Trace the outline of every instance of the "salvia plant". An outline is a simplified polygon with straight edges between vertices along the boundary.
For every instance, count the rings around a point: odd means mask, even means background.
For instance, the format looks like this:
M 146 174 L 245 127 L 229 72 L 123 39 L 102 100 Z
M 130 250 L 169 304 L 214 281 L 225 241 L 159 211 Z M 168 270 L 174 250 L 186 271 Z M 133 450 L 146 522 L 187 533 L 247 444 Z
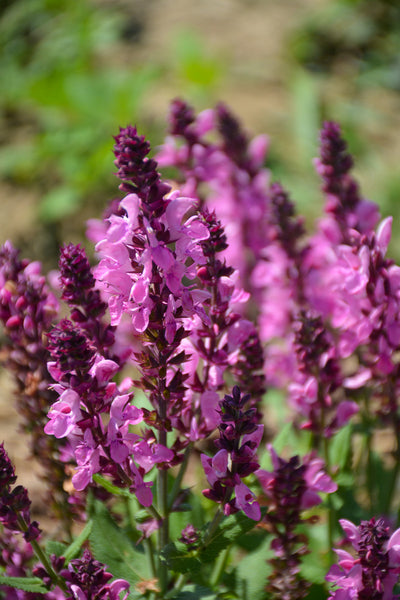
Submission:
M 268 141 L 264 135 L 251 139 L 224 105 L 197 114 L 181 99 L 171 105 L 168 138 L 152 159 L 148 142 L 132 125 L 121 129 L 115 137 L 115 162 L 121 197 L 111 202 L 102 219 L 88 221 L 88 239 L 95 244 L 95 266 L 90 265 L 84 246 L 67 243 L 60 250 L 58 274 L 42 275 L 40 263 L 21 258 L 9 240 L 0 248 L 1 361 L 14 377 L 16 406 L 29 439 L 31 455 L 42 464 L 44 498 L 57 526 L 50 537 L 33 517 L 28 491 L 20 484 L 4 443 L 0 445 L 0 596 L 7 600 L 60 600 L 195 599 L 292 600 L 307 598 L 393 600 L 400 577 L 399 480 L 400 304 L 400 267 L 386 255 L 391 235 L 392 218 L 381 220 L 376 204 L 364 198 L 352 174 L 353 161 L 337 123 L 323 123 L 316 165 L 326 206 L 312 233 L 308 232 L 288 193 L 265 166 Z M 168 166 L 168 180 L 160 171 Z

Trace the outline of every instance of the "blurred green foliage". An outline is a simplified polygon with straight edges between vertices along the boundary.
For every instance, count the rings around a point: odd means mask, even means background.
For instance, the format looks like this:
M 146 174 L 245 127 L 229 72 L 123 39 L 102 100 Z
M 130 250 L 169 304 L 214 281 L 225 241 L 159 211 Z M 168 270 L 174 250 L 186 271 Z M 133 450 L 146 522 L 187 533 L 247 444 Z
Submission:
M 72 2 L 65 0 L 31 0 L 15 2 L 3 11 L 0 27 L 0 66 L 1 80 L 6 82 L 1 99 L 1 135 L 6 142 L 0 150 L 0 175 L 18 185 L 39 185 L 43 194 L 38 213 L 44 221 L 57 221 L 73 213 L 82 205 L 87 194 L 96 195 L 110 180 L 106 174 L 110 172 L 112 137 L 119 125 L 135 119 L 145 94 L 157 74 L 155 66 L 143 66 L 132 69 L 116 67 L 103 60 L 110 46 L 120 38 L 123 25 L 122 15 L 103 8 L 95 8 L 86 1 Z
M 308 11 L 293 30 L 289 39 L 286 56 L 291 70 L 291 89 L 294 108 L 292 126 L 297 154 L 308 158 L 311 139 L 316 138 L 315 124 L 327 120 L 335 120 L 340 123 L 351 152 L 355 158 L 355 175 L 360 180 L 362 193 L 380 205 L 382 216 L 393 215 L 396 223 L 400 217 L 400 179 L 397 168 L 398 158 L 384 147 L 394 144 L 390 138 L 394 126 L 393 113 L 387 107 L 399 105 L 400 97 L 400 4 L 398 0 L 335 0 L 318 5 L 313 11 Z M 316 197 L 310 179 L 303 179 L 299 187 L 300 203 L 309 215 L 316 216 L 315 207 Z M 400 257 L 400 242 L 397 235 L 392 241 L 391 252 Z M 294 177 L 289 177 L 294 187 L 299 174 L 301 161 L 294 165 Z
M 100 214 L 108 199 L 116 194 L 117 184 L 113 175 L 112 137 L 120 126 L 138 123 L 141 132 L 150 137 L 153 147 L 163 139 L 168 99 L 180 95 L 200 109 L 214 104 L 223 86 L 231 75 L 227 57 L 216 56 L 204 35 L 197 34 L 182 22 L 177 29 L 168 32 L 169 46 L 161 52 L 139 54 L 147 25 L 145 11 L 133 10 L 134 5 L 113 0 L 4 0 L 0 5 L 0 74 L 2 85 L 0 100 L 0 178 L 17 188 L 34 190 L 38 200 L 37 221 L 53 239 L 53 249 L 61 240 L 60 227 L 67 222 L 80 232 L 85 217 Z M 321 213 L 320 182 L 313 171 L 311 160 L 317 153 L 319 127 L 325 118 L 340 121 L 351 152 L 355 154 L 356 174 L 360 176 L 363 192 L 382 206 L 382 213 L 400 217 L 400 178 L 395 167 L 396 157 L 383 153 L 383 146 L 372 142 L 391 128 L 390 117 L 380 105 L 364 102 L 363 94 L 373 89 L 396 95 L 400 88 L 400 3 L 396 0 L 332 0 L 305 14 L 292 30 L 285 52 L 283 96 L 289 94 L 291 106 L 281 133 L 271 146 L 268 161 L 274 179 L 280 179 L 310 222 Z M 400 240 L 394 249 L 400 256 Z
M 332 72 L 345 62 L 345 67 L 350 70 L 357 76 L 359 83 L 365 85 L 376 84 L 400 91 L 400 3 L 396 0 L 335 0 L 325 4 L 318 10 L 314 11 L 296 31 L 291 41 L 292 51 L 297 60 L 308 69 L 315 72 Z
M 89 0 L 18 0 L 0 7 L 0 78 L 5 83 L 0 100 L 0 177 L 16 186 L 32 186 L 38 189 L 41 198 L 38 208 L 38 218 L 43 224 L 56 225 L 80 211 L 88 202 L 97 205 L 99 213 L 107 200 L 116 190 L 116 182 L 112 175 L 112 136 L 116 134 L 119 126 L 140 122 L 141 131 L 146 125 L 144 114 L 148 96 L 154 93 L 163 78 L 174 77 L 179 81 L 179 88 L 187 90 L 189 96 L 208 95 L 220 76 L 220 66 L 206 54 L 202 40 L 184 31 L 176 35 L 170 58 L 171 64 L 135 61 L 135 35 L 145 24 L 135 21 L 131 13 L 122 10 L 120 5 L 111 3 L 94 3 Z M 147 123 L 147 130 L 151 129 L 152 123 Z

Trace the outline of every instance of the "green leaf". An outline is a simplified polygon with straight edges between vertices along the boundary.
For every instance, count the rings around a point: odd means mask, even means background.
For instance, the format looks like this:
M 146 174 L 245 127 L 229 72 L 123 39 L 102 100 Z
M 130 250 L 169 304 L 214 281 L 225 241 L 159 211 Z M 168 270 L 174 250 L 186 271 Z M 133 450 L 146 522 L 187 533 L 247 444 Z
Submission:
M 200 550 L 199 555 L 202 562 L 213 562 L 219 553 L 246 533 L 255 527 L 256 523 L 255 521 L 249 518 L 242 512 L 239 512 L 226 518 L 225 518 L 212 536 L 210 540 L 204 548 Z
M 45 548 L 46 548 L 46 552 L 48 556 L 54 554 L 59 557 L 61 556 L 65 556 L 65 552 L 68 546 L 64 543 L 53 540 L 47 540 Z
M 264 600 L 265 596 L 265 587 L 267 580 L 268 573 L 270 572 L 270 567 L 266 561 L 275 554 L 270 549 L 270 543 L 271 539 L 269 535 L 268 537 L 255 552 L 250 553 L 240 560 L 237 569 L 238 578 L 243 582 L 245 582 L 245 586 L 247 597 L 252 600 Z
M 48 592 L 48 589 L 44 585 L 42 580 L 38 578 L 34 577 L 14 577 L 4 576 L 0 575 L 0 585 L 4 585 L 19 589 L 28 592 L 44 594 Z
M 240 512 L 226 518 L 215 531 L 205 546 L 201 547 L 197 550 L 188 550 L 187 546 L 180 542 L 173 542 L 164 547 L 160 554 L 161 560 L 166 563 L 171 570 L 181 573 L 192 572 L 196 572 L 201 568 L 201 564 L 213 562 L 220 553 L 223 550 L 229 546 L 249 531 L 255 526 L 256 522 Z
M 338 466 L 341 470 L 345 468 L 348 462 L 351 451 L 352 431 L 352 427 L 351 423 L 349 423 L 339 431 L 330 442 L 329 447 L 329 452 L 331 465 Z
M 201 567 L 201 562 L 195 550 L 189 552 L 186 545 L 180 542 L 171 542 L 163 548 L 160 554 L 161 561 L 167 564 L 168 568 L 179 573 L 185 573 L 189 572 L 193 573 L 199 571 Z
M 134 590 L 137 583 L 151 577 L 146 555 L 140 550 L 138 546 L 134 547 L 129 538 L 115 523 L 107 509 L 100 500 L 93 501 L 93 512 L 92 516 L 93 524 L 92 530 L 89 536 L 90 546 L 95 558 L 106 565 L 115 578 L 122 578 L 128 581 L 131 586 L 130 598 L 136 598 L 140 597 L 140 593 Z
M 174 598 L 174 600 L 200 600 L 198 599 L 207 600 L 215 600 L 216 596 L 214 592 L 208 588 L 198 585 L 186 585 Z
M 83 544 L 89 537 L 93 527 L 93 521 L 91 518 L 87 523 L 82 531 L 79 535 L 71 544 L 66 550 L 64 556 L 67 563 L 72 559 L 76 557 L 79 553 Z
M 128 497 L 129 499 L 132 495 L 127 488 L 120 488 L 116 486 L 102 476 L 98 474 L 94 474 L 93 479 L 97 484 L 102 486 L 106 490 L 114 495 Z

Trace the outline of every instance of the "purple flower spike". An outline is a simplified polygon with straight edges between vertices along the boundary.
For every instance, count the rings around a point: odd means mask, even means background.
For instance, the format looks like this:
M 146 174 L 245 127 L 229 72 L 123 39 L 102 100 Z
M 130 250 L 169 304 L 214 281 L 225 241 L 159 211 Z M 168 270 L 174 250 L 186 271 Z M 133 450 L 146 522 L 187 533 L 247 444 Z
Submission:
M 129 125 L 125 128 L 120 128 L 120 133 L 114 138 L 116 142 L 114 148 L 114 152 L 116 159 L 114 162 L 118 169 L 117 176 L 122 181 L 121 188 L 129 193 L 134 192 L 146 203 L 151 212 L 163 211 L 165 203 L 163 196 L 170 190 L 170 186 L 160 181 L 160 176 L 157 170 L 157 161 L 146 157 L 150 151 L 150 145 L 144 136 L 138 135 L 136 128 Z
M 315 160 L 316 169 L 323 181 L 323 190 L 327 198 L 326 212 L 332 215 L 340 229 L 343 241 L 347 244 L 351 238 L 351 228 L 363 233 L 369 231 L 376 225 L 379 215 L 377 207 L 360 196 L 357 183 L 350 174 L 353 164 L 353 159 L 347 151 L 347 145 L 342 136 L 340 126 L 334 122 L 325 122 L 320 135 L 321 146 L 320 151 L 320 158 Z
M 220 438 L 214 442 L 219 449 L 216 455 L 211 458 L 202 453 L 201 460 L 206 476 L 211 488 L 203 491 L 204 495 L 213 501 L 223 504 L 225 514 L 231 514 L 241 510 L 251 519 L 258 521 L 262 517 L 259 505 L 250 489 L 242 482 L 242 478 L 246 477 L 258 469 L 256 454 L 263 432 L 263 426 L 257 424 L 256 409 L 246 407 L 250 399 L 249 395 L 242 395 L 238 386 L 234 386 L 231 396 L 227 394 L 220 404 Z M 235 497 L 230 499 L 234 491 Z
M 79 304 L 82 296 L 82 292 L 91 289 L 94 285 L 95 281 L 93 276 L 84 249 L 80 246 L 71 243 L 61 249 L 59 264 L 60 270 L 60 277 L 63 289 L 62 299 L 71 304 Z
M 271 593 L 273 598 L 303 598 L 307 595 L 308 583 L 298 574 L 302 556 L 308 553 L 305 536 L 296 532 L 299 525 L 304 522 L 301 515 L 302 511 L 320 503 L 321 499 L 318 493 L 331 493 L 337 490 L 337 486 L 323 470 L 324 462 L 312 454 L 306 456 L 301 464 L 299 456 L 294 456 L 287 461 L 277 455 L 274 449 L 268 445 L 274 470 L 270 472 L 259 469 L 256 474 L 268 499 L 268 511 L 264 518 L 269 530 L 273 533 L 274 538 L 270 545 L 276 556 L 269 561 L 273 569 L 268 581 L 267 590 Z
M 79 371 L 87 372 L 93 364 L 95 354 L 95 350 L 91 346 L 84 332 L 79 330 L 71 321 L 64 319 L 48 333 L 49 342 L 48 347 L 52 358 L 55 362 L 55 366 L 63 373 L 67 374 L 73 371 Z
M 338 565 L 334 565 L 325 578 L 335 585 L 336 589 L 331 592 L 330 599 L 335 600 L 351 600 L 355 598 L 363 600 L 384 600 L 393 598 L 393 587 L 398 582 L 400 573 L 400 529 L 397 529 L 391 536 L 389 528 L 382 519 L 373 518 L 369 521 L 362 521 L 358 527 L 349 521 L 341 519 L 340 523 L 357 556 L 355 556 L 341 549 L 335 550 L 339 558 Z
M 61 570 L 61 576 L 63 576 L 66 582 L 68 591 L 72 595 L 68 596 L 66 600 L 120 600 L 122 591 L 126 592 L 121 600 L 126 600 L 129 593 L 129 584 L 126 580 L 119 579 L 109 583 L 112 578 L 112 574 L 107 572 L 105 565 L 94 559 L 88 550 L 85 550 L 82 558 L 72 560 L 69 564 L 67 569 Z

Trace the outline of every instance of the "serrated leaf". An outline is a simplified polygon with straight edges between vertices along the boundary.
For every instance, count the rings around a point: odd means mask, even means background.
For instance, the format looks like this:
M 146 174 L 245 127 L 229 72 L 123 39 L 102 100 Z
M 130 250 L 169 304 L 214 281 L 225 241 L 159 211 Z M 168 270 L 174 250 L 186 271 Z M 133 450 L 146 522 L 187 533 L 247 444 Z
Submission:
M 45 547 L 47 555 L 50 556 L 54 554 L 59 557 L 64 555 L 67 548 L 67 544 L 53 540 L 48 540 Z
M 131 584 L 130 597 L 131 599 L 140 597 L 140 593 L 135 590 L 136 583 L 151 578 L 146 555 L 133 546 L 127 535 L 118 527 L 108 511 L 101 501 L 95 500 L 93 504 L 93 512 L 92 516 L 93 524 L 92 530 L 89 536 L 90 546 L 95 558 L 106 565 L 114 577 L 127 580 Z
M 162 562 L 166 563 L 169 569 L 178 573 L 197 572 L 201 567 L 201 562 L 195 551 L 189 551 L 186 545 L 180 542 L 171 542 L 164 547 L 161 552 L 160 555 Z
M 256 522 L 245 515 L 239 512 L 224 519 L 205 546 L 201 547 L 197 550 L 188 550 L 187 546 L 180 542 L 173 542 L 164 547 L 160 554 L 161 559 L 172 570 L 179 573 L 196 572 L 200 569 L 202 563 L 206 563 L 213 562 L 222 550 L 229 546 L 255 526 Z
M 44 594 L 48 592 L 48 589 L 44 585 L 42 580 L 38 578 L 34 577 L 12 577 L 0 575 L 0 585 L 4 585 L 22 590 L 28 592 Z

